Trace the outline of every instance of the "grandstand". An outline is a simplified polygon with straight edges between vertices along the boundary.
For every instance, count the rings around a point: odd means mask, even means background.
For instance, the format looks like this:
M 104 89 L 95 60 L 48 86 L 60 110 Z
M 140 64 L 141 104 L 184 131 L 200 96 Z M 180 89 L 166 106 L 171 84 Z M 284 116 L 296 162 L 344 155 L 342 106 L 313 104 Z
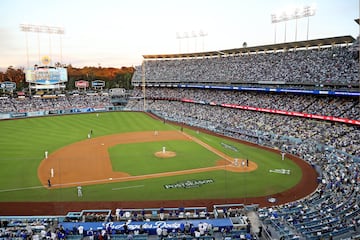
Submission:
M 144 55 L 145 72 L 142 74 L 142 66 L 137 67 L 133 80 L 133 84 L 139 87 L 142 82 L 142 75 L 145 75 L 146 85 L 157 84 L 196 84 L 250 86 L 281 86 L 281 88 L 295 87 L 323 89 L 334 89 L 345 88 L 349 90 L 353 88 L 358 89 L 358 59 L 357 52 L 350 48 L 355 39 L 350 36 L 345 36 L 336 38 L 320 39 L 302 42 L 296 42 L 272 45 L 216 51 L 211 52 L 187 54 L 159 55 Z M 302 59 L 309 59 L 307 62 Z
M 138 87 L 134 101 L 128 105 L 133 109 L 150 111 L 166 119 L 208 129 L 222 134 L 275 148 L 300 156 L 318 168 L 321 181 L 317 191 L 308 197 L 285 205 L 259 209 L 258 213 L 267 239 L 271 239 L 275 236 L 285 239 L 341 239 L 358 235 L 360 215 L 359 202 L 359 179 L 360 143 L 358 138 L 360 113 L 359 102 L 359 66 L 355 40 L 349 36 L 298 43 L 294 43 L 255 47 L 250 49 L 225 50 L 201 54 L 148 55 L 144 56 L 143 67 L 138 67 L 133 80 Z M 143 105 L 138 97 L 149 100 L 147 105 Z
M 165 208 L 87 209 L 65 213 L 61 216 L 1 216 L 0 239 L 17 238 L 28 238 L 36 235 L 40 238 L 79 239 L 92 236 L 96 238 L 102 235 L 116 239 L 157 239 L 159 224 L 161 228 L 161 236 L 171 239 L 194 239 L 199 233 L 203 239 L 347 239 L 359 237 L 360 211 L 359 203 L 360 121 L 359 57 L 353 49 L 356 41 L 351 35 L 332 38 L 190 54 L 144 55 L 143 66 L 138 66 L 132 81 L 135 89 L 130 96 L 119 89 L 112 90 L 109 95 L 65 95 L 48 98 L 15 99 L 10 97 L 0 99 L 0 119 L 35 116 L 27 113 L 39 112 L 39 116 L 93 111 L 97 112 L 117 110 L 146 111 L 166 120 L 214 132 L 233 138 L 276 149 L 298 156 L 315 167 L 319 175 L 318 190 L 305 198 L 278 206 L 260 207 L 255 203 L 248 205 L 238 203 L 230 204 L 215 203 L 211 209 L 204 206 L 194 206 Z

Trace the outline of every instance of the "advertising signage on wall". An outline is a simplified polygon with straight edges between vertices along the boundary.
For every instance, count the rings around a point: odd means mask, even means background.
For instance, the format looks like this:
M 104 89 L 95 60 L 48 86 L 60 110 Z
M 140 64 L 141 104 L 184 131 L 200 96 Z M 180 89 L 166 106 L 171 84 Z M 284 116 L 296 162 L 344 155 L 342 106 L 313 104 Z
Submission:
M 105 87 L 105 81 L 100 80 L 96 80 L 91 82 L 93 88 L 94 87 Z
M 280 114 L 285 115 L 295 116 L 308 118 L 325 120 L 330 121 L 347 123 L 356 125 L 360 125 L 360 121 L 358 120 L 349 119 L 336 117 L 332 116 L 324 116 L 320 115 L 312 114 L 297 112 L 287 111 L 272 109 L 254 107 L 238 105 L 234 104 L 221 104 L 221 106 L 230 108 L 234 108 L 248 110 L 264 112 Z
M 6 82 L 1 82 L 0 85 L 0 89 L 7 90 L 11 90 L 9 91 L 14 90 L 16 89 L 16 84 L 15 82 L 5 81 Z
M 345 96 L 360 96 L 360 92 L 352 91 L 343 91 L 321 90 L 313 90 L 299 89 L 283 88 L 279 88 L 257 87 L 252 87 L 230 86 L 215 86 L 205 85 L 185 84 L 181 84 L 176 87 L 185 88 L 190 88 L 211 89 L 228 90 L 249 91 L 271 92 L 286 93 L 306 94 L 323 95 Z
M 75 87 L 80 88 L 85 88 L 89 87 L 89 82 L 84 80 L 80 80 L 75 82 Z

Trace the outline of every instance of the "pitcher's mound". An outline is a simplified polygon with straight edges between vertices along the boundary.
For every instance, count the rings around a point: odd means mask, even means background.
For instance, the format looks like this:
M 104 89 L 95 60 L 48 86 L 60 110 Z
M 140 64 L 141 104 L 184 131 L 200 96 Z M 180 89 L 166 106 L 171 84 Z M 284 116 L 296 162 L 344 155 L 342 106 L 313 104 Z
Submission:
M 160 152 L 155 152 L 155 156 L 161 158 L 168 158 L 175 157 L 176 155 L 176 153 L 171 151 L 167 151 L 163 152 L 164 151 L 158 151 Z

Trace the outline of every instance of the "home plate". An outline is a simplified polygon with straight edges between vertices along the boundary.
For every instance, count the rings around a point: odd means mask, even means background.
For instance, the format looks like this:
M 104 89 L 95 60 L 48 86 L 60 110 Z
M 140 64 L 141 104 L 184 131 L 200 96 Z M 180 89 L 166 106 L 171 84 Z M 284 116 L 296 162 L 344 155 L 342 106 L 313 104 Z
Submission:
M 109 180 L 112 180 L 114 178 L 109 178 Z
M 101 145 L 104 145 L 104 143 L 101 143 Z

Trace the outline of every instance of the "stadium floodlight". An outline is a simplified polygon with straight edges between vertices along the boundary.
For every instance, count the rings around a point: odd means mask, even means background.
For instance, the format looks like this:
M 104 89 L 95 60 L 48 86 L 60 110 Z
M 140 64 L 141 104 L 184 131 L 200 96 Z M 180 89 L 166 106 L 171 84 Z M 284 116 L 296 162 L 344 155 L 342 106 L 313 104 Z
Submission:
M 179 54 L 181 51 L 181 43 L 182 39 L 188 39 L 189 37 L 189 33 L 187 32 L 183 32 L 185 33 L 181 34 L 178 32 L 177 31 L 176 37 L 179 41 Z M 189 42 L 187 44 L 189 49 Z
M 309 18 L 310 16 L 314 16 L 316 11 L 315 5 L 311 5 L 313 6 L 305 6 L 304 8 L 303 17 L 307 17 L 307 39 L 308 41 L 309 29 Z
M 276 14 L 271 14 L 271 22 L 274 23 L 275 23 L 274 26 L 274 43 L 276 43 L 276 23 L 280 22 L 279 21 L 279 20 Z
M 279 20 L 277 14 L 271 14 L 271 22 L 273 23 L 277 23 L 281 21 Z
M 62 62 L 62 56 L 61 37 L 65 32 L 64 28 L 60 27 L 52 26 L 41 25 L 25 24 L 20 24 L 20 30 L 24 32 L 26 32 L 26 38 L 27 64 L 29 68 L 28 46 L 27 32 L 34 32 L 38 34 L 38 47 L 39 63 L 40 61 L 40 46 L 39 33 L 44 33 L 49 34 L 49 38 L 50 56 L 51 54 L 51 34 L 56 34 L 60 35 L 60 62 Z
M 192 31 L 191 36 L 193 38 L 197 38 L 198 35 L 197 35 L 196 31 Z
M 60 27 L 50 26 L 41 25 L 25 24 L 20 24 L 20 28 L 22 31 L 29 32 L 35 32 L 53 34 L 63 34 L 65 33 L 64 28 Z
M 297 39 L 297 23 L 299 18 L 301 18 L 302 14 L 301 16 L 301 12 L 300 8 L 296 8 L 293 13 L 293 14 L 292 18 L 295 19 L 295 42 Z
M 189 51 L 189 40 L 190 38 L 194 39 L 194 45 L 195 53 L 197 50 L 197 38 L 201 37 L 202 39 L 202 49 L 204 52 L 204 36 L 205 38 L 208 34 L 202 31 L 203 30 L 197 31 L 193 30 L 189 32 L 185 32 L 182 34 L 178 32 L 176 34 L 176 39 L 180 40 L 179 41 L 179 52 L 181 52 L 181 40 L 184 39 L 188 39 L 187 42 L 187 51 Z
M 204 30 L 200 30 L 199 32 L 199 36 L 202 37 L 202 51 L 204 51 L 204 37 L 208 36 L 208 33 L 204 32 L 202 31 Z
M 287 31 L 287 22 L 290 18 L 290 15 L 289 17 L 286 11 L 285 11 L 281 14 L 280 19 L 283 23 L 284 21 L 284 42 L 286 42 L 286 37 L 287 33 L 286 29 Z
M 294 8 L 288 11 L 284 11 L 279 14 L 275 14 L 275 13 L 271 14 L 271 23 L 275 24 L 275 35 L 275 39 L 274 43 L 276 43 L 276 24 L 280 22 L 285 22 L 285 36 L 284 38 L 286 43 L 286 22 L 290 20 L 294 20 L 296 21 L 295 26 L 295 41 L 297 41 L 297 23 L 298 19 L 307 17 L 307 35 L 306 39 L 308 40 L 309 30 L 309 18 L 310 16 L 314 16 L 316 11 L 315 5 L 309 6 L 311 5 L 306 5 L 306 6 Z
M 197 39 L 198 35 L 197 35 L 196 31 L 193 30 L 191 34 L 191 37 L 194 38 L 195 42 L 194 45 L 195 43 L 195 53 L 197 50 Z
M 180 33 L 178 31 L 176 34 L 176 39 L 180 40 L 179 41 L 179 53 L 181 53 L 181 41 L 182 37 Z

